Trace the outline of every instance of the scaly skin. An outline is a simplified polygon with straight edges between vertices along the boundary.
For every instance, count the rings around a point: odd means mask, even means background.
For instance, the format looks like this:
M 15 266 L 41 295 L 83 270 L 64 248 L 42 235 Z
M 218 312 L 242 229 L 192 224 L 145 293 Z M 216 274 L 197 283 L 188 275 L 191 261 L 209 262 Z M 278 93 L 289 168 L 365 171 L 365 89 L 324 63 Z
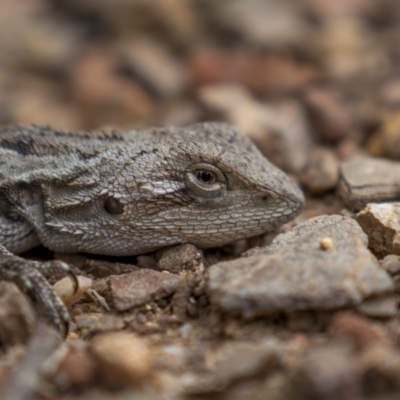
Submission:
M 266 160 L 248 138 L 229 125 L 220 123 L 203 123 L 182 128 L 172 127 L 120 132 L 72 132 L 56 131 L 46 127 L 6 127 L 0 130 L 0 279 L 11 280 L 37 300 L 46 318 L 64 331 L 69 314 L 43 276 L 53 272 L 69 272 L 69 266 L 57 261 L 45 263 L 32 262 L 14 255 L 27 250 L 41 243 L 51 250 L 67 253 L 83 252 L 119 256 L 141 254 L 174 244 L 191 243 L 201 248 L 214 247 L 269 231 L 288 221 L 298 214 L 305 202 L 302 193 L 285 174 Z

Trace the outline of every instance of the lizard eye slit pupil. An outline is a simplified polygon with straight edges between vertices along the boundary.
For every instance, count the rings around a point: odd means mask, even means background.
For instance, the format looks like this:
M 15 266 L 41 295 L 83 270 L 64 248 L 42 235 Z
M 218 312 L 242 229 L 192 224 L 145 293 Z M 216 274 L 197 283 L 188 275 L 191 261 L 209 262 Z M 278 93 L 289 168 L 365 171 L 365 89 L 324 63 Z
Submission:
M 202 182 L 207 184 L 211 184 L 215 182 L 216 178 L 216 176 L 213 172 L 206 170 L 200 170 L 196 171 L 196 176 L 198 180 Z
M 124 209 L 124 205 L 116 199 L 113 197 L 109 197 L 105 200 L 104 207 L 105 211 L 109 214 L 115 216 L 121 215 L 123 213 Z

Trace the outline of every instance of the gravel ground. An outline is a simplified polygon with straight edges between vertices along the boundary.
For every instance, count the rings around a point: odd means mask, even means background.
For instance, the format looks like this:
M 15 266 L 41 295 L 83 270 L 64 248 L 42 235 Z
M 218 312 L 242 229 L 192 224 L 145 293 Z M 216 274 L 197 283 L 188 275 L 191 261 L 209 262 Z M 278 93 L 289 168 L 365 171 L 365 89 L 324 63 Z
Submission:
M 70 306 L 73 329 L 64 342 L 52 328 L 41 324 L 31 303 L 11 284 L 0 282 L 0 399 L 77 399 L 190 400 L 210 399 L 293 400 L 392 400 L 400 398 L 400 9 L 399 0 L 152 0 L 1 0 L 0 5 L 0 124 L 45 124 L 61 129 L 136 128 L 157 125 L 183 125 L 211 119 L 232 123 L 252 138 L 265 156 L 289 174 L 303 189 L 307 198 L 304 211 L 294 221 L 273 232 L 216 249 L 202 251 L 189 244 L 137 257 L 119 259 L 79 255 L 54 254 L 40 247 L 25 255 L 38 259 L 59 258 L 75 266 L 82 290 L 75 297 L 69 279 L 54 280 L 55 288 Z

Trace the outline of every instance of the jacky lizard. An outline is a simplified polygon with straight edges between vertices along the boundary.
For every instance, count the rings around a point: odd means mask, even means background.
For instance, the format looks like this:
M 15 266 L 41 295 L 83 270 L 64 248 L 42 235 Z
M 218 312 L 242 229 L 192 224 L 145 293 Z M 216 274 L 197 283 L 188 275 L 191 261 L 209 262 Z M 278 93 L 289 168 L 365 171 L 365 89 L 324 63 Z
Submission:
M 68 273 L 70 268 L 67 264 L 56 260 L 45 262 L 31 261 L 15 255 L 41 244 L 54 251 L 68 253 L 83 252 L 107 255 L 124 256 L 150 252 L 165 246 L 183 243 L 191 243 L 201 248 L 214 247 L 266 232 L 288 221 L 298 214 L 303 205 L 304 199 L 302 192 L 284 173 L 265 159 L 250 140 L 231 126 L 223 123 L 201 123 L 186 127 L 155 128 L 122 132 L 65 132 L 37 126 L 25 127 L 15 126 L 0 128 L 0 279 L 12 281 L 38 303 L 44 317 L 65 333 L 69 318 L 68 311 L 45 278 L 54 273 Z

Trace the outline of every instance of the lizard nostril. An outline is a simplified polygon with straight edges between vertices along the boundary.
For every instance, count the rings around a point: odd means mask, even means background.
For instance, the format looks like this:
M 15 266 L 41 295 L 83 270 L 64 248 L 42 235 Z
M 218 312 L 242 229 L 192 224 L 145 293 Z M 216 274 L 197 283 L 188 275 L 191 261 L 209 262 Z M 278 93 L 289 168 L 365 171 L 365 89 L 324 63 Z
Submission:
M 273 203 L 275 199 L 273 195 L 271 193 L 265 192 L 261 192 L 254 194 L 252 197 L 253 200 L 256 205 L 266 206 L 271 204 Z

